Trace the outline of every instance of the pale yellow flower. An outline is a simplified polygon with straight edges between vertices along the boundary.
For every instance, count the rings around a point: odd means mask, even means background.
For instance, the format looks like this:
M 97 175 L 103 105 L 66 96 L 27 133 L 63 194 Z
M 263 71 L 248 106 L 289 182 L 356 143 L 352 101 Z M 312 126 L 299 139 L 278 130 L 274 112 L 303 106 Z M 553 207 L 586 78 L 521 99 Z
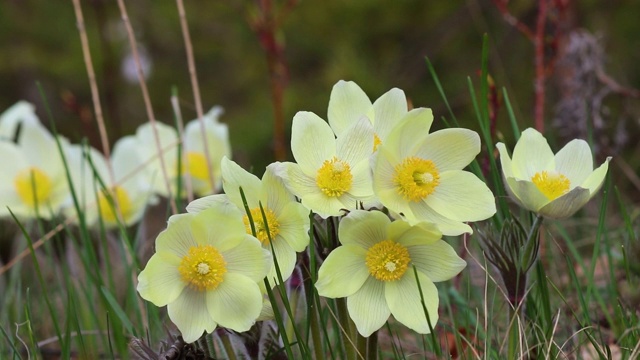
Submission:
M 23 101 L 19 101 L 0 114 L 0 139 L 9 140 L 14 140 L 18 126 L 23 122 L 27 122 L 31 124 L 38 123 L 40 122 L 35 112 L 35 106 L 29 102 Z
M 240 332 L 246 331 L 253 325 L 263 309 L 263 298 L 258 282 L 262 281 L 269 268 L 269 253 L 263 250 L 259 241 L 246 233 L 241 213 L 237 209 L 221 206 L 213 206 L 197 214 L 190 213 L 171 216 L 167 229 L 160 234 L 156 240 L 156 252 L 139 275 L 137 290 L 142 297 L 158 306 L 166 305 L 170 319 L 176 324 L 186 342 L 195 342 L 204 332 L 211 333 L 218 325 Z
M 459 235 L 465 232 L 471 233 L 472 229 L 464 222 L 484 220 L 495 214 L 496 210 L 494 197 L 487 185 L 471 173 L 463 170 L 475 157 L 480 152 L 480 140 L 477 133 L 467 129 L 455 128 L 445 129 L 429 133 L 433 118 L 431 110 L 420 108 L 408 112 L 397 127 L 390 133 L 386 141 L 382 143 L 374 155 L 373 168 L 373 185 L 375 194 L 383 205 L 393 212 L 402 215 L 410 222 L 426 221 L 436 224 L 444 235 Z
M 347 297 L 347 306 L 349 314 L 361 335 L 367 337 L 382 327 L 391 314 L 397 320 L 418 333 L 425 334 L 431 331 L 421 303 L 420 286 L 431 325 L 434 328 L 438 320 L 438 291 L 433 282 L 445 281 L 457 275 L 466 265 L 465 261 L 457 256 L 453 248 L 441 239 L 442 235 L 433 224 L 419 223 L 413 226 L 402 220 L 391 222 L 386 215 L 378 211 L 355 210 L 351 212 L 341 221 L 339 229 L 339 240 L 342 245 L 331 252 L 319 269 L 318 280 L 315 285 L 319 295 L 330 298 L 338 298 Z
M 572 215 L 589 201 L 601 187 L 607 172 L 611 157 L 607 158 L 601 166 L 594 170 L 591 150 L 584 140 L 575 139 L 570 142 L 554 155 L 545 138 L 536 129 L 528 128 L 522 134 L 515 146 L 512 159 L 509 155 L 506 147 L 502 142 L 496 145 L 499 151 L 502 169 L 507 189 L 512 198 L 522 206 L 527 209 L 549 218 L 565 218 Z

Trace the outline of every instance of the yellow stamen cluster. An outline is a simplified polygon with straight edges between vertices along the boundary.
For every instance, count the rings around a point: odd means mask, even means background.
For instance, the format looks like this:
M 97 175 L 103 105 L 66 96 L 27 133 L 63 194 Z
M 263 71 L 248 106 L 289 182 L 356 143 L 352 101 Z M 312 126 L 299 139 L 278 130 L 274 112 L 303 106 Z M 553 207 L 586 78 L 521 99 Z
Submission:
M 385 240 L 374 245 L 368 249 L 366 256 L 366 263 L 370 274 L 378 280 L 383 281 L 394 281 L 400 279 L 406 271 L 409 263 L 411 259 L 408 251 L 406 247 L 390 240 Z
M 182 168 L 181 170 L 182 174 L 186 174 L 188 172 L 191 177 L 203 181 L 209 181 L 209 177 L 207 163 L 207 159 L 203 153 L 195 152 L 187 152 L 186 155 L 186 159 L 183 159 Z
M 538 172 L 530 179 L 536 186 L 549 200 L 553 200 L 563 195 L 569 191 L 570 187 L 570 180 L 564 175 L 551 170 L 551 172 L 543 171 L 542 172 Z
M 439 173 L 435 165 L 432 161 L 416 157 L 406 157 L 401 164 L 396 165 L 393 181 L 397 188 L 398 193 L 403 196 L 404 199 L 416 202 L 422 200 L 435 191 L 435 189 L 439 184 Z
M 334 157 L 332 159 L 324 161 L 322 167 L 317 171 L 316 180 L 317 185 L 326 196 L 331 197 L 338 197 L 351 189 L 353 178 L 349 164 Z
M 223 281 L 223 277 L 227 270 L 226 266 L 227 264 L 223 257 L 216 248 L 210 245 L 199 246 L 191 247 L 188 254 L 183 257 L 179 266 L 178 270 L 181 276 L 182 280 L 189 284 L 192 288 L 198 291 L 206 291 L 215 289 Z
M 14 185 L 17 193 L 23 202 L 30 207 L 35 207 L 36 199 L 40 208 L 49 198 L 51 196 L 53 184 L 49 177 L 42 170 L 32 167 L 18 173 L 14 179 Z
M 374 133 L 374 139 L 373 152 L 375 152 L 376 151 L 378 147 L 382 142 L 378 135 Z
M 113 206 L 104 192 L 100 192 L 98 196 L 98 202 L 99 210 L 103 220 L 108 223 L 117 223 L 117 214 L 115 209 L 119 209 L 124 221 L 125 221 L 132 215 L 133 207 L 131 200 L 126 190 L 119 186 L 114 186 L 109 192 L 114 203 Z
M 262 214 L 260 207 L 251 209 L 251 215 L 254 225 L 256 233 L 256 237 L 262 244 L 267 245 L 269 244 L 269 236 L 273 241 L 279 233 L 279 224 L 276 215 L 271 209 L 263 207 L 267 223 L 265 224 Z M 244 215 L 243 220 L 247 233 L 252 234 L 251 224 L 247 215 Z M 268 233 L 267 230 L 267 224 L 268 226 Z

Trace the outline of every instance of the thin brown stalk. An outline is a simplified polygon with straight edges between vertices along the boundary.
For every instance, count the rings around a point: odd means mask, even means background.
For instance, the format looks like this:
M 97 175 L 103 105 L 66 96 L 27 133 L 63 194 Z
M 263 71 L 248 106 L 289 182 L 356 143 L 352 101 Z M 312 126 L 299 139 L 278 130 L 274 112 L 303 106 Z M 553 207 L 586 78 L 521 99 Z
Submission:
M 186 13 L 184 7 L 183 0 L 176 0 L 178 9 L 179 15 L 185 45 L 189 74 L 193 92 L 196 111 L 203 139 L 207 170 L 212 191 L 215 189 L 215 181 L 213 175 L 213 171 L 210 156 L 206 129 L 204 121 L 204 115 L 199 86 L 195 62 L 193 54 L 193 49 L 187 22 Z
M 183 151 L 181 151 L 181 158 L 182 164 L 185 164 L 182 169 L 185 180 L 185 185 L 187 192 L 187 197 L 189 202 L 192 202 L 194 199 L 194 195 L 193 191 L 192 180 L 190 176 L 190 169 L 188 165 L 188 159 L 187 154 Z M 184 140 L 184 128 L 183 119 L 180 108 L 179 104 L 179 100 L 177 96 L 173 95 L 170 100 L 173 108 L 177 123 L 178 127 L 179 138 Z M 208 157 L 207 160 L 208 163 Z
M 160 155 L 163 154 L 157 129 L 157 125 L 150 98 L 146 84 L 134 34 L 124 2 L 124 0 L 118 0 L 118 6 L 120 10 L 121 16 L 127 32 L 130 45 L 137 71 L 138 78 L 143 97 L 148 118 L 152 126 L 156 147 Z M 167 190 L 171 208 L 173 214 L 178 213 L 177 206 L 171 190 L 171 183 L 169 178 L 163 155 L 159 159 L 161 167 L 161 170 Z

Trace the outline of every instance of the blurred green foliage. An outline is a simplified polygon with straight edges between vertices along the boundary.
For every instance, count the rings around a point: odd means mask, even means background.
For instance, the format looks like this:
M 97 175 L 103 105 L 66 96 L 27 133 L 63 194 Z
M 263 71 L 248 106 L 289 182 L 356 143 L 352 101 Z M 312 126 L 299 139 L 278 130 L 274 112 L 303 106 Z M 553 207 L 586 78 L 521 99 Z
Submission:
M 325 118 L 331 88 L 338 79 L 354 80 L 374 99 L 392 87 L 402 88 L 416 107 L 433 107 L 437 119 L 447 114 L 425 66 L 424 56 L 431 58 L 462 126 L 475 127 L 465 77 L 478 81 L 482 33 L 488 33 L 491 41 L 490 72 L 499 88 L 506 86 L 522 127 L 532 124 L 533 105 L 533 45 L 522 34 L 506 23 L 490 0 L 445 1 L 405 0 L 393 2 L 380 0 L 304 0 L 297 3 L 284 21 L 277 36 L 284 45 L 289 77 L 285 98 L 285 126 L 288 130 L 294 112 L 307 109 Z M 99 142 L 72 1 L 30 0 L 5 0 L 0 5 L 0 41 L 3 45 L 0 60 L 0 110 L 23 98 L 37 104 L 40 118 L 47 119 L 36 83 L 42 84 L 61 133 L 75 141 L 85 136 L 99 149 Z M 187 1 L 185 5 L 192 38 L 205 111 L 213 105 L 222 105 L 227 111 L 221 119 L 229 124 L 232 144 L 237 159 L 258 169 L 272 161 L 272 128 L 273 116 L 266 56 L 248 22 L 258 3 L 253 1 Z M 83 10 L 111 143 L 121 136 L 132 133 L 147 118 L 138 84 L 124 79 L 121 68 L 129 47 L 116 2 L 104 0 L 82 1 Z M 177 87 L 182 102 L 185 121 L 196 117 L 176 3 L 172 1 L 135 0 L 127 2 L 130 18 L 140 45 L 152 64 L 148 83 L 156 116 L 164 122 L 174 123 L 169 100 L 173 86 Z M 585 29 L 602 37 L 608 74 L 624 86 L 640 88 L 640 21 L 640 2 L 633 0 L 568 0 L 570 18 L 564 26 Z M 533 25 L 536 14 L 536 1 L 511 2 L 508 9 L 526 24 Z M 547 114 L 552 117 L 555 96 L 552 77 L 548 80 Z M 610 120 L 618 121 L 621 112 L 629 111 L 629 101 L 617 101 Z M 497 128 L 507 128 L 506 110 L 501 108 Z M 275 1 L 276 8 L 284 7 L 283 1 Z

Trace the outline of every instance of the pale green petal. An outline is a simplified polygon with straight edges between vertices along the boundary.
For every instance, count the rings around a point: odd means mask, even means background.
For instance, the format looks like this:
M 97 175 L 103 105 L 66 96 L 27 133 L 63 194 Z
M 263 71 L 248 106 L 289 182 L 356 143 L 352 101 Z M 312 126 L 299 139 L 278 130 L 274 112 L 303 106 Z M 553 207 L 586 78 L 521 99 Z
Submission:
M 474 131 L 461 128 L 448 128 L 431 133 L 421 141 L 420 145 L 416 148 L 415 156 L 432 161 L 440 173 L 450 170 L 460 170 L 467 166 L 476 156 L 480 151 L 480 139 L 478 134 Z
M 391 222 L 387 215 L 379 211 L 354 210 L 341 220 L 338 235 L 340 243 L 344 245 L 356 245 L 365 250 L 367 250 L 376 243 L 387 239 L 387 228 Z
M 244 235 L 246 235 L 246 228 L 242 219 L 243 215 L 237 208 L 232 208 L 221 206 L 215 206 L 207 209 L 196 214 L 190 226 L 193 238 L 200 245 L 212 245 L 222 252 L 237 246 L 243 241 Z
M 141 160 L 138 154 L 139 149 L 139 145 L 135 137 L 131 136 L 124 136 L 115 143 L 111 156 L 111 160 L 117 183 L 123 179 L 140 178 L 148 180 L 149 175 L 147 171 L 143 169 L 144 165 Z M 126 180 L 130 182 L 134 180 Z
M 318 215 L 325 219 L 330 216 L 339 216 L 343 214 L 346 209 L 355 208 L 355 204 L 347 206 L 338 198 L 332 197 L 328 197 L 318 190 L 317 192 L 304 195 L 302 198 L 302 204 L 311 210 L 312 210 Z M 347 196 L 343 195 L 346 200 Z
M 319 295 L 330 298 L 338 298 L 350 296 L 360 289 L 369 276 L 369 271 L 365 263 L 366 250 L 356 245 L 344 245 L 333 250 L 325 260 L 321 266 L 318 273 L 318 279 L 315 285 Z
M 297 253 L 290 247 L 286 241 L 283 241 L 277 237 L 275 241 L 272 242 L 274 256 L 277 260 L 283 281 L 286 281 L 291 275 L 297 262 Z M 274 285 L 278 283 L 277 278 L 277 274 L 274 260 L 270 260 L 270 263 L 274 266 L 270 266 L 270 269 L 266 276 L 270 283 L 270 284 Z M 271 252 L 271 245 L 267 244 L 264 248 Z
M 497 143 L 496 146 L 499 152 L 500 156 L 501 167 L 504 178 L 514 177 L 513 172 L 513 167 L 511 158 L 506 147 L 503 143 Z
M 368 159 L 373 151 L 373 143 L 374 139 L 373 128 L 370 122 L 366 117 L 362 117 L 352 125 L 345 129 L 344 133 L 339 136 L 336 141 L 337 150 L 336 151 L 336 155 L 338 159 L 346 162 L 352 167 L 366 159 Z
M 207 292 L 207 308 L 212 318 L 220 325 L 238 332 L 243 332 L 248 330 L 254 324 L 262 309 L 262 295 L 256 282 L 240 274 L 227 273 L 224 278 L 223 282 L 214 290 Z
M 408 202 L 398 193 L 397 186 L 393 180 L 396 172 L 394 167 L 400 161 L 390 152 L 386 146 L 381 145 L 375 155 L 375 159 L 373 175 L 373 189 L 375 194 L 383 205 L 392 211 L 399 213 L 404 213 L 409 212 Z
M 320 190 L 316 182 L 315 175 L 311 176 L 305 174 L 299 164 L 285 162 L 287 163 L 282 163 L 283 169 L 287 170 L 283 172 L 285 176 L 285 183 L 291 192 L 299 198 L 304 199 L 307 195 L 320 193 Z
M 177 255 L 167 252 L 163 253 L 157 253 L 152 256 L 148 262 L 145 268 L 139 275 L 137 289 L 141 297 L 159 307 L 164 306 L 174 301 L 188 284 L 181 279 L 178 267 L 180 259 Z
M 7 187 L 13 189 L 13 185 L 15 177 L 21 170 L 29 168 L 29 164 L 28 160 L 18 146 L 13 143 L 4 141 L 0 141 L 0 158 L 2 158 L 2 171 L 0 171 L 0 187 Z
M 225 192 L 231 201 L 239 208 L 244 208 L 242 199 L 239 188 L 242 187 L 249 208 L 253 209 L 258 207 L 259 201 L 263 201 L 263 206 L 266 206 L 265 202 L 266 198 L 261 198 L 262 190 L 262 183 L 259 178 L 245 170 L 236 163 L 228 158 L 224 157 L 221 162 L 223 186 Z
M 604 163 L 593 172 L 587 178 L 580 186 L 583 188 L 589 188 L 592 197 L 599 189 L 602 185 L 608 170 L 608 165 L 612 157 L 607 157 Z
M 24 122 L 21 128 L 19 137 L 18 144 L 31 165 L 43 170 L 49 177 L 64 176 L 64 169 L 61 155 L 54 137 L 43 125 L 38 122 Z
M 428 222 L 418 222 L 412 226 L 408 222 L 401 220 L 395 220 L 388 228 L 388 238 L 396 242 L 405 246 L 405 247 L 417 245 L 425 245 L 432 244 L 439 241 L 442 237 L 442 233 L 435 224 Z
M 364 159 L 352 167 L 352 177 L 353 175 L 352 185 L 348 192 L 350 194 L 356 197 L 368 197 L 373 196 L 373 189 L 372 176 L 370 166 L 368 159 Z
M 202 292 L 186 287 L 177 299 L 167 306 L 168 314 L 171 320 L 179 329 L 185 342 L 190 343 L 195 342 L 204 332 L 211 333 L 217 326 L 216 322 L 211 316 L 207 307 L 207 292 Z
M 192 234 L 191 227 L 192 222 L 195 217 L 193 214 L 176 214 L 169 218 L 167 228 L 160 233 L 156 239 L 155 243 L 157 252 L 170 252 L 181 258 L 187 255 L 190 248 L 198 246 L 198 243 Z
M 412 264 L 415 265 L 418 271 L 424 273 L 431 281 L 436 282 L 445 281 L 450 279 L 459 274 L 466 266 L 466 262 L 458 256 L 453 248 L 444 241 L 441 240 L 431 244 L 411 246 L 407 248 L 409 252 Z
M 452 236 L 456 236 L 465 233 L 473 233 L 471 227 L 463 222 L 448 218 L 440 214 L 430 207 L 425 202 L 421 201 L 422 202 L 409 202 L 410 212 L 404 215 L 410 223 L 413 224 L 424 221 L 434 223 L 442 233 L 443 235 Z
M 331 93 L 328 108 L 328 120 L 333 130 L 337 135 L 341 135 L 345 130 L 356 122 L 363 116 L 371 115 L 372 109 L 372 104 L 369 98 L 359 86 L 355 82 L 339 80 L 334 86 Z
M 527 128 L 522 134 L 515 146 L 512 157 L 513 173 L 516 178 L 530 180 L 538 172 L 545 170 L 554 170 L 554 155 L 545 138 L 536 130 L 532 128 Z
M 410 111 L 400 120 L 398 125 L 391 131 L 379 148 L 386 146 L 395 157 L 402 159 L 414 155 L 416 147 L 420 145 L 426 136 L 429 135 L 429 130 L 433 121 L 433 115 L 431 109 L 425 108 L 417 108 Z
M 514 200 L 519 201 L 522 206 L 531 211 L 536 212 L 551 201 L 541 192 L 538 189 L 533 182 L 525 180 L 517 180 L 514 178 L 506 178 L 507 182 L 513 193 L 518 198 Z
M 572 188 L 581 185 L 593 171 L 593 165 L 592 154 L 588 144 L 584 140 L 574 139 L 562 148 L 555 156 L 555 170 L 569 179 Z
M 431 280 L 425 275 L 418 271 L 418 280 L 417 282 L 412 269 L 408 269 L 406 274 L 399 280 L 386 283 L 385 292 L 385 296 L 389 307 L 394 318 L 411 329 L 421 334 L 426 334 L 430 333 L 429 323 L 433 329 L 438 321 L 438 309 L 439 301 L 437 289 Z M 419 281 L 429 318 L 429 322 L 423 308 L 420 293 L 418 287 L 418 281 Z
M 591 197 L 590 191 L 581 187 L 576 187 L 567 193 L 540 208 L 537 212 L 549 218 L 560 219 L 568 217 L 572 215 L 587 203 Z
M 491 191 L 486 184 L 470 172 L 458 170 L 452 170 L 440 173 L 440 183 L 432 194 L 428 195 L 425 201 L 433 210 L 448 218 L 459 221 L 477 221 L 486 219 L 492 216 L 496 213 L 495 199 Z
M 256 282 L 261 281 L 266 275 L 271 265 L 271 254 L 262 248 L 261 243 L 251 235 L 245 234 L 240 237 L 237 245 L 229 249 L 219 250 L 227 264 L 227 269 L 228 273 L 240 274 L 249 278 Z
M 292 130 L 291 147 L 294 158 L 306 175 L 314 176 L 325 160 L 329 160 L 336 155 L 336 140 L 333 132 L 327 123 L 322 119 L 313 113 L 309 112 L 299 112 L 293 117 Z
M 7 140 L 13 140 L 16 134 L 17 127 L 22 123 L 25 122 L 35 123 L 40 122 L 35 112 L 35 106 L 29 102 L 21 100 L 16 103 L 4 111 L 0 116 L 0 138 L 3 138 Z
M 384 142 L 388 135 L 392 130 L 408 112 L 407 100 L 403 91 L 397 88 L 393 88 L 384 94 L 375 101 L 373 105 L 374 112 L 375 114 L 372 120 L 376 135 Z
M 279 214 L 291 203 L 295 202 L 295 197 L 288 191 L 282 178 L 276 175 L 282 171 L 282 163 L 273 163 L 268 165 L 262 178 L 262 193 L 266 198 L 266 205 L 264 202 L 262 206 L 268 206 L 274 213 Z
M 309 228 L 309 211 L 302 204 L 295 202 L 290 202 L 284 209 L 278 218 L 279 225 L 279 232 L 278 237 L 287 242 L 292 249 L 297 252 L 303 251 L 309 244 L 310 239 L 308 234 Z
M 368 337 L 374 332 L 382 327 L 388 319 L 391 313 L 385 298 L 385 282 L 379 281 L 372 277 L 369 277 L 358 291 L 347 298 L 347 307 L 350 317 L 354 322 L 359 333 L 364 337 Z
M 209 208 L 213 207 L 217 207 L 221 206 L 230 209 L 227 211 L 231 211 L 231 209 L 237 209 L 237 206 L 231 202 L 226 194 L 217 194 L 200 198 L 195 200 L 188 204 L 186 208 L 187 212 L 192 213 L 198 213 Z

